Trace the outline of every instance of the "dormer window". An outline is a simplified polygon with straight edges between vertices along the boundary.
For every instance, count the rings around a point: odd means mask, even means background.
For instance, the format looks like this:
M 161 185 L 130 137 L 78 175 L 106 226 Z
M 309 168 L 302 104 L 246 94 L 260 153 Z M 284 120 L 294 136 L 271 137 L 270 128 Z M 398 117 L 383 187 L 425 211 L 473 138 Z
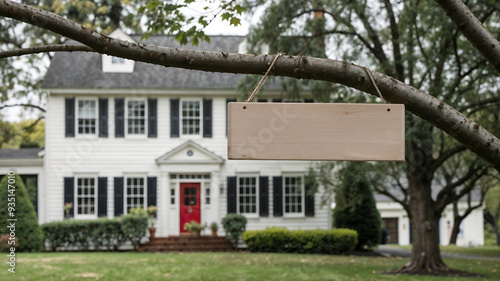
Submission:
M 111 59 L 111 63 L 114 64 L 125 64 L 125 59 L 118 57 L 112 57 Z
M 113 56 L 102 55 L 102 71 L 105 73 L 133 73 L 135 65 L 135 61 Z M 114 31 L 108 36 L 124 41 L 135 42 L 134 40 L 119 29 Z

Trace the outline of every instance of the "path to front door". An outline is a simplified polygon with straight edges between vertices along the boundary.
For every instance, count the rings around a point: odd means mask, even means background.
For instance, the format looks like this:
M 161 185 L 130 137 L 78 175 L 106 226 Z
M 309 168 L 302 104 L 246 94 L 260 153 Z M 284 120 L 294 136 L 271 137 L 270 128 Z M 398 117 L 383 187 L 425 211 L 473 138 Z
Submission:
M 195 221 L 200 222 L 201 216 L 200 209 L 200 183 L 180 183 L 180 232 L 185 233 L 189 231 L 183 229 L 186 222 Z

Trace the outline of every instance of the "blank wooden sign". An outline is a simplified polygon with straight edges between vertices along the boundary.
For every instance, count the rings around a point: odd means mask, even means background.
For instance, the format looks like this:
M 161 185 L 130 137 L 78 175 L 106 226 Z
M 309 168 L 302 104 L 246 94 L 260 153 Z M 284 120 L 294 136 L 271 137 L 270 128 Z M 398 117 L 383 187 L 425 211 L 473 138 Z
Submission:
M 293 160 L 344 160 L 367 161 L 404 161 L 404 151 L 405 115 L 404 105 L 398 104 L 385 105 L 381 104 L 344 104 L 316 103 L 312 104 L 302 103 L 228 103 L 228 159 Z

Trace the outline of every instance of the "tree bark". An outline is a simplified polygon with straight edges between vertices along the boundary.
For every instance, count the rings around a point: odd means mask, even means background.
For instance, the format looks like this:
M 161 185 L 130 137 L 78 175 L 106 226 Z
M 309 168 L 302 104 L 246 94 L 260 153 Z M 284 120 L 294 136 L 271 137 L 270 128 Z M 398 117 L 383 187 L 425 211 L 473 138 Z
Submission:
M 6 0 L 0 0 L 0 15 L 32 24 L 78 41 L 101 53 L 164 66 L 207 71 L 248 74 L 260 74 L 265 73 L 274 57 L 269 55 L 237 54 L 230 54 L 222 52 L 210 52 L 153 46 L 128 42 L 112 38 L 96 32 L 76 23 L 51 13 L 25 5 Z M 380 73 L 373 72 L 373 76 L 378 87 L 387 101 L 394 103 L 400 103 L 405 104 L 406 109 L 446 132 L 480 157 L 491 163 L 500 172 L 500 141 L 497 137 L 444 102 L 393 78 Z M 333 82 L 341 84 L 372 94 L 377 95 L 374 85 L 370 81 L 364 67 L 341 61 L 298 56 L 283 56 L 277 61 L 272 75 Z
M 482 24 L 474 15 L 466 5 L 460 0 L 435 0 L 453 22 L 457 28 L 472 44 L 475 48 L 479 50 L 484 57 L 489 61 L 496 70 L 500 73 L 500 43 Z
M 463 220 L 463 217 L 462 220 L 458 213 L 458 201 L 454 201 L 456 202 L 453 202 L 453 210 L 454 218 L 452 230 L 449 243 L 451 245 L 456 245 L 456 243 L 459 231 L 460 231 L 460 225 Z

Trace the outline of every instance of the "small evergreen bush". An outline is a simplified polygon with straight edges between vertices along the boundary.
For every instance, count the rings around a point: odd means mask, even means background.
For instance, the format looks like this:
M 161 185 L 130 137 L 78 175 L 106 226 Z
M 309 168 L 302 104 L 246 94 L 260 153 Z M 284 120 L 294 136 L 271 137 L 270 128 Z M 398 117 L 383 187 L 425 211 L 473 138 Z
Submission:
M 337 174 L 341 184 L 336 191 L 335 198 L 336 206 L 334 210 L 334 223 L 336 228 L 347 228 L 356 230 L 358 233 L 358 244 L 355 249 L 362 250 L 376 247 L 381 242 L 381 220 L 380 215 L 376 207 L 376 203 L 369 183 L 365 175 L 369 172 L 367 164 L 362 162 L 350 162 Z
M 15 251 L 23 251 L 28 252 L 39 251 L 43 248 L 44 235 L 42 230 L 39 225 L 36 213 L 33 205 L 30 200 L 20 176 L 16 174 L 12 173 L 12 175 L 5 175 L 0 182 L 0 235 L 5 234 L 11 235 L 11 229 L 7 227 L 13 225 L 12 231 L 19 242 Z M 8 221 L 8 219 L 16 219 L 16 221 Z
M 347 253 L 353 250 L 357 243 L 357 232 L 349 229 L 317 230 L 297 230 L 291 231 L 285 228 L 269 228 L 269 229 L 257 231 L 245 231 L 243 234 L 243 240 L 247 245 L 249 251 L 256 252 L 298 253 L 317 254 L 340 254 Z
M 222 224 L 223 228 L 226 233 L 226 238 L 231 241 L 232 244 L 236 247 L 240 238 L 242 234 L 245 230 L 247 221 L 246 217 L 240 214 L 229 214 L 222 219 Z

